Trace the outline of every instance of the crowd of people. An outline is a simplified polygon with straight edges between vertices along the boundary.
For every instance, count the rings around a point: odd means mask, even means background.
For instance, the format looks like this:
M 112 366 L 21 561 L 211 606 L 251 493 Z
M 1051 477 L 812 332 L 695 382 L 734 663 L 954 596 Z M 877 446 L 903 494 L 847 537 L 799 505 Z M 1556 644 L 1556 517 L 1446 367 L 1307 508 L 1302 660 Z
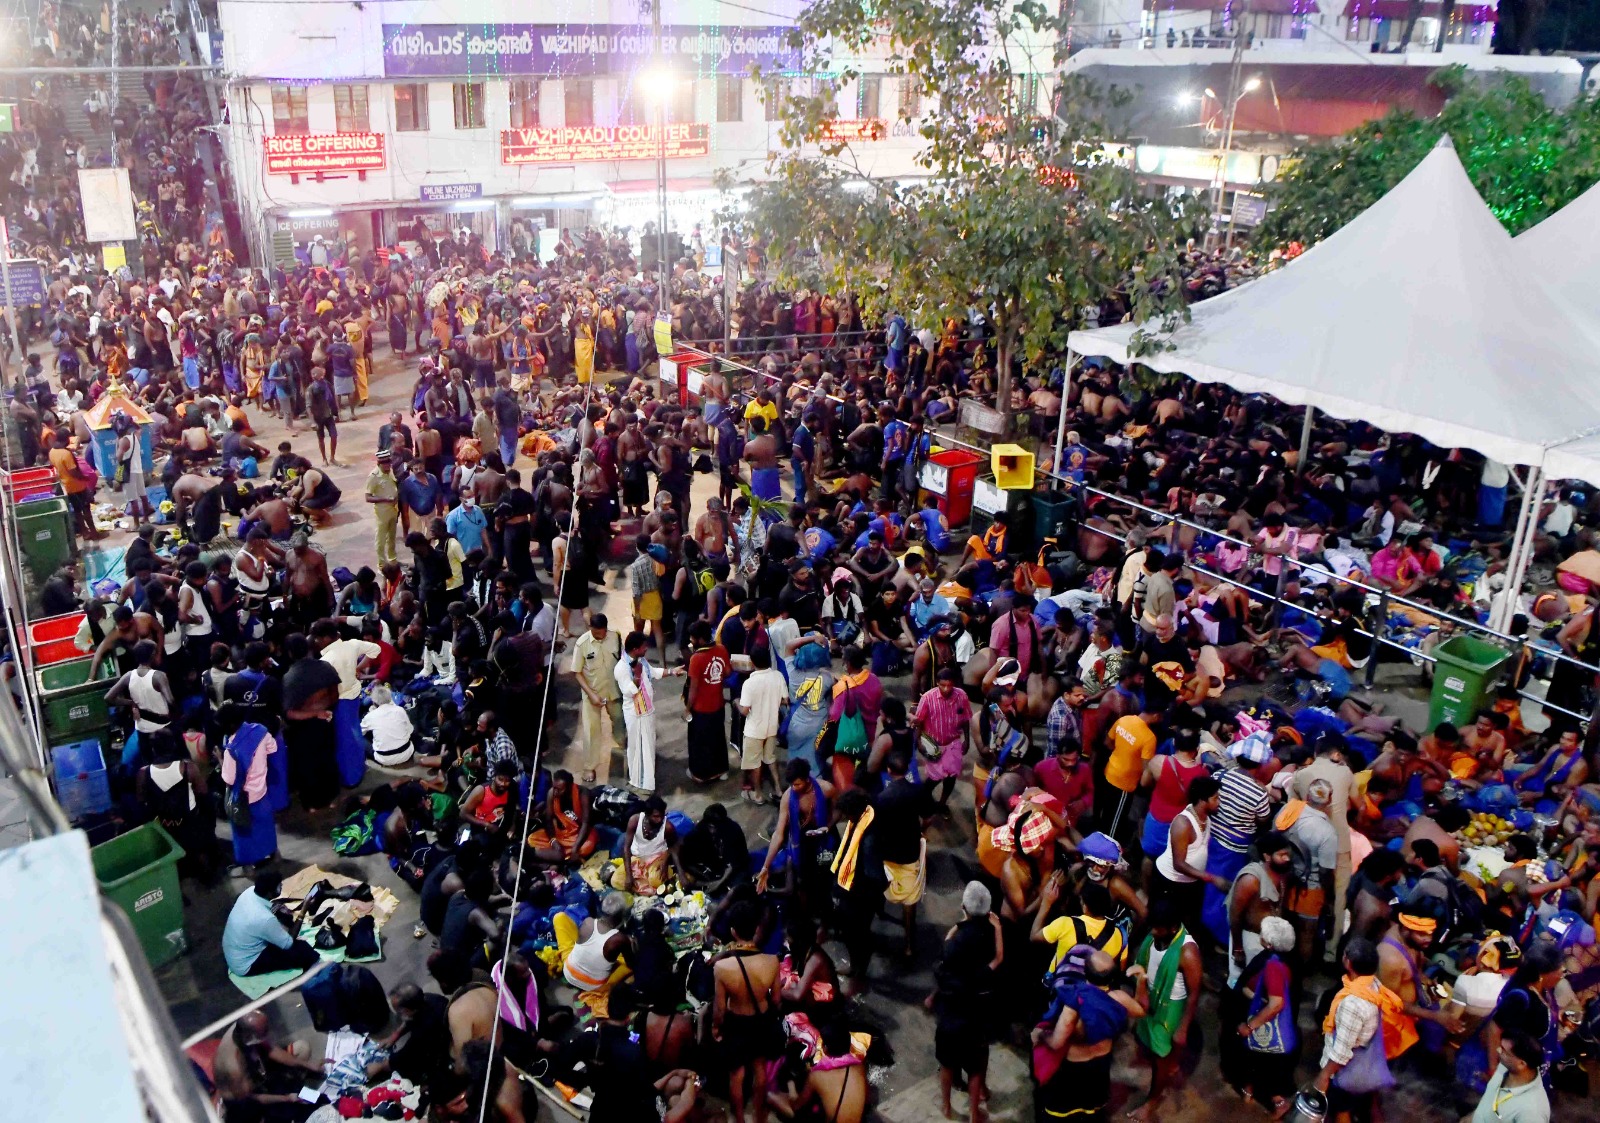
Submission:
M 71 567 L 46 583 L 46 612 L 86 611 L 81 646 L 110 664 L 131 804 L 182 842 L 190 875 L 243 878 L 220 945 L 237 981 L 313 967 L 320 951 L 300 935 L 306 902 L 283 898 L 277 816 L 298 802 L 340 855 L 382 853 L 435 945 L 426 977 L 396 980 L 338 1073 L 276 1042 L 271 1020 L 253 1013 L 227 1030 L 212 1075 L 229 1121 L 377 1113 L 376 1087 L 435 1119 L 530 1117 L 532 1081 L 605 1120 L 704 1117 L 714 1096 L 738 1117 L 858 1121 L 872 1108 L 869 1066 L 890 1062 L 896 1040 L 864 999 L 901 960 L 937 965 L 927 1002 L 945 1112 L 983 1118 L 990 1043 L 1026 1041 L 1039 1120 L 1162 1116 L 1209 1049 L 1233 1091 L 1279 1117 L 1309 1088 L 1334 1118 L 1367 1119 L 1398 1076 L 1483 1122 L 1548 1120 L 1552 1098 L 1584 1096 L 1597 1029 L 1600 790 L 1581 732 L 1595 677 L 1594 586 L 1556 565 L 1591 543 L 1589 497 L 1568 486 L 1542 511 L 1534 597 L 1503 588 L 1507 481 L 1503 466 L 1354 423 L 1321 420 L 1301 465 L 1296 414 L 1221 386 L 1140 387 L 1108 364 L 1018 372 L 1008 413 L 1044 454 L 1068 431 L 1049 500 L 1068 513 L 1048 535 L 1004 511 L 961 534 L 919 483 L 965 396 L 992 403 L 999 382 L 984 320 L 864 322 L 851 300 L 753 281 L 727 296 L 691 254 L 659 278 L 609 232 L 565 233 L 549 265 L 425 230 L 378 254 L 313 242 L 295 270 L 241 268 L 171 206 L 145 258 L 114 274 L 66 256 L 42 310 L 55 363 L 31 355 L 10 403 L 24 452 L 54 466 L 86 537 L 125 517 L 137 524 L 121 588 L 80 591 Z M 1410 728 L 1361 683 L 1368 665 L 1424 652 L 1498 595 L 1516 596 L 1528 644 L 1500 692 L 1463 720 Z M 651 318 L 663 282 L 682 338 L 732 337 L 739 364 L 712 362 L 692 398 L 656 378 Z M 409 408 L 389 415 L 372 448 L 338 442 L 389 356 L 417 364 Z M 338 565 L 315 537 L 343 505 L 372 520 L 372 554 Z M 667 695 L 681 695 L 689 786 L 679 791 L 657 745 Z M 961 919 L 935 935 L 917 924 L 931 871 L 953 883 Z M 313 430 L 319 460 L 256 439 L 263 415 Z M 117 441 L 96 453 L 84 412 L 109 395 Z M 328 473 L 342 458 L 369 469 L 358 505 Z M 189 148 L 153 184 L 188 201 Z M 1548 706 L 1525 711 L 1517 689 L 1549 676 Z M 1112 1080 L 1113 1056 L 1137 1058 L 1139 1088 Z M 36 188 L 13 177 L 7 209 Z

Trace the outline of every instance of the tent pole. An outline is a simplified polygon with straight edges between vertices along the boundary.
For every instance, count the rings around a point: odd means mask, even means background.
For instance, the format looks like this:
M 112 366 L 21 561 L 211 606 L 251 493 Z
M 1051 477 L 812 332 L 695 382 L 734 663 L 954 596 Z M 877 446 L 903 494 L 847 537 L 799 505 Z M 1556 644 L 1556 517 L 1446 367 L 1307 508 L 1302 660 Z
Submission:
M 1511 481 L 1520 488 L 1518 512 L 1511 548 L 1506 558 L 1505 576 L 1508 585 L 1518 560 L 1527 519 L 1527 504 L 1535 469 L 1530 467 L 1525 478 L 1519 479 L 1514 468 L 1510 469 Z M 1512 598 L 1502 595 L 1499 601 L 1492 601 L 1492 607 L 1488 623 L 1492 629 L 1500 630 L 1505 604 Z
M 1547 484 L 1541 468 L 1534 468 L 1530 475 L 1528 490 L 1527 518 L 1515 569 L 1507 585 L 1507 594 L 1503 599 L 1502 618 L 1499 629 L 1503 632 L 1508 630 L 1518 602 L 1522 585 L 1530 568 L 1539 529 L 1539 512 Z
M 1082 356 L 1075 356 L 1070 346 L 1066 353 L 1067 363 L 1063 377 L 1063 384 L 1061 390 L 1061 401 L 1054 455 L 1052 462 L 1052 474 L 1056 476 L 1062 475 L 1061 463 L 1066 427 L 1068 390 L 1073 371 Z
M 1315 415 L 1315 407 L 1308 404 L 1305 408 L 1295 473 L 1297 477 L 1304 475 L 1309 454 Z
M 1490 626 L 1503 633 L 1509 626 L 1531 556 L 1533 538 L 1537 531 L 1537 511 L 1543 492 L 1543 478 L 1541 468 L 1530 467 L 1523 489 L 1511 553 L 1507 560 L 1506 581 L 1497 611 L 1491 615 Z

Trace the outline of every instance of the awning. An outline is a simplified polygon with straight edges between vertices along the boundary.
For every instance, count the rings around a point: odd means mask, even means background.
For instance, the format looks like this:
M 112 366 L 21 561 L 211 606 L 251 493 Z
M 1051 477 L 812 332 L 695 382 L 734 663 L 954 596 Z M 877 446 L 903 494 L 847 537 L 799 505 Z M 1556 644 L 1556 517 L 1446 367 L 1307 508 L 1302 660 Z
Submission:
M 1336 417 L 1362 420 L 1393 433 L 1415 433 L 1443 448 L 1466 447 L 1508 464 L 1542 465 L 1554 447 L 1600 433 L 1600 329 L 1572 315 L 1513 250 L 1508 234 L 1478 196 L 1452 148 L 1440 146 L 1376 204 L 1297 259 L 1250 283 L 1190 307 L 1190 320 L 1163 337 L 1159 325 L 1124 324 L 1069 334 L 1069 346 L 1079 354 L 1142 363 L 1151 369 L 1274 396 L 1288 405 L 1313 405 Z M 1169 348 L 1141 354 L 1134 334 L 1140 327 Z

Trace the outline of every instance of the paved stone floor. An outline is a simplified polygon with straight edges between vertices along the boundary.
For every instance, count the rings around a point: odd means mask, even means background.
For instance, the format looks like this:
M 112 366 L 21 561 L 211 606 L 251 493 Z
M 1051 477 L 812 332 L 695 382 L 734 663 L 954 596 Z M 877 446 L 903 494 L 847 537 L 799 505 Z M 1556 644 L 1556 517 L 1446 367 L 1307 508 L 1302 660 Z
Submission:
M 931 828 L 927 895 L 918 915 L 915 957 L 903 961 L 897 954 L 899 924 L 878 923 L 879 951 L 871 970 L 871 994 L 860 1002 L 859 1011 L 888 1033 L 897 1061 L 881 1080 L 879 1114 L 886 1121 L 906 1123 L 938 1116 L 938 1070 L 932 1054 L 933 1021 L 920 1004 L 929 992 L 942 934 L 959 918 L 959 892 L 975 868 L 970 821 L 961 815 Z M 315 537 L 333 564 L 356 568 L 373 560 L 372 523 L 361 500 L 361 488 L 371 463 L 377 429 L 392 409 L 408 411 L 415 362 L 398 362 L 381 350 L 371 400 L 356 422 L 341 424 L 339 458 L 349 466 L 331 471 L 347 498 Z M 190 953 L 162 970 L 159 978 L 181 1032 L 188 1034 L 239 1007 L 243 998 L 227 981 L 218 944 L 228 909 L 246 882 L 225 879 L 214 887 L 185 882 Z M 308 816 L 295 807 L 278 818 L 280 847 L 286 872 L 313 862 L 392 888 L 402 907 L 384 932 L 384 960 L 372 967 L 384 984 L 426 979 L 424 964 L 434 940 L 412 938 L 418 901 L 379 857 L 333 861 L 328 836 L 332 814 Z M 686 772 L 685 724 L 675 689 L 660 692 L 658 779 L 662 796 L 695 817 L 712 801 L 723 801 L 745 828 L 753 849 L 763 846 L 777 812 L 738 801 L 736 777 L 709 789 L 690 784 Z M 1254 1107 L 1243 1107 L 1216 1078 L 1214 1047 L 1207 1054 L 1187 1091 L 1171 1099 L 1161 1115 L 1166 1119 L 1221 1120 L 1260 1115 Z M 1024 1052 L 1006 1044 L 993 1050 L 991 1115 L 998 1120 L 1023 1120 L 1032 1116 Z M 573 750 L 577 690 L 560 659 L 553 693 L 558 714 L 555 739 L 545 747 L 547 764 L 560 766 Z M 1384 670 L 1385 696 L 1414 722 L 1425 718 L 1415 671 L 1403 666 Z M 1125 1045 L 1116 1068 L 1119 1096 L 1139 1098 L 1148 1072 Z M 629 619 L 628 602 L 621 572 L 612 572 L 605 594 L 593 602 L 620 625 Z M 278 1001 L 271 1012 L 283 1031 L 304 1035 L 310 1028 L 302 1005 L 295 998 Z M 1397 1096 L 1394 1109 L 1415 1121 L 1456 1118 L 1448 1106 Z M 261 440 L 271 446 L 281 439 L 282 427 L 267 418 L 259 424 Z M 1206 993 L 1201 1018 L 1209 1034 L 1214 1029 L 1214 994 Z M 303 430 L 295 439 L 296 450 L 316 459 L 315 440 Z M 951 803 L 956 808 L 972 806 L 971 786 L 963 783 Z M 368 769 L 368 786 L 389 778 L 382 770 Z M 906 679 L 888 684 L 901 697 L 908 693 Z M 704 477 L 697 477 L 696 508 L 703 504 Z M 619 753 L 613 763 L 613 777 L 624 774 Z M 961 1114 L 965 1097 L 957 1093 L 955 1107 Z M 837 960 L 845 961 L 843 948 L 833 948 Z M 1309 1009 L 1301 1020 L 1310 1029 Z M 6 816 L 0 799 L 0 826 Z

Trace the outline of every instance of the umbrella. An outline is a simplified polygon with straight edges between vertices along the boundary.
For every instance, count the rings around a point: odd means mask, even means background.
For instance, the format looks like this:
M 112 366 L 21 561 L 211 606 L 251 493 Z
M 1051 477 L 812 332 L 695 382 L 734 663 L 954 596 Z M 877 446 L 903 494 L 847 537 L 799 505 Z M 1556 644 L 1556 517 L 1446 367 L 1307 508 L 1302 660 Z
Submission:
M 1562 572 L 1572 573 L 1594 584 L 1600 584 L 1600 551 L 1591 549 L 1578 552 L 1560 563 L 1557 568 Z

